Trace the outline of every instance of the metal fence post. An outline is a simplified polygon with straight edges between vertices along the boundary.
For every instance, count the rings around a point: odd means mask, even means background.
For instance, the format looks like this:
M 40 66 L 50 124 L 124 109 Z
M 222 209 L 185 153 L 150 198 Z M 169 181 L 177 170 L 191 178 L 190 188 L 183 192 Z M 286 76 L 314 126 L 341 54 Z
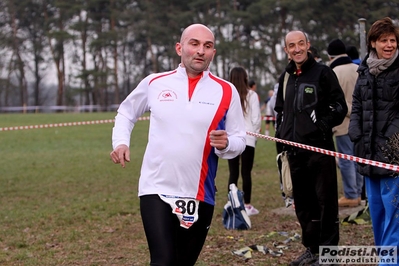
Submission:
M 364 18 L 359 18 L 358 20 L 359 24 L 360 42 L 360 57 L 362 61 L 365 57 L 367 52 L 366 49 L 366 28 L 365 30 L 366 24 L 366 19 Z

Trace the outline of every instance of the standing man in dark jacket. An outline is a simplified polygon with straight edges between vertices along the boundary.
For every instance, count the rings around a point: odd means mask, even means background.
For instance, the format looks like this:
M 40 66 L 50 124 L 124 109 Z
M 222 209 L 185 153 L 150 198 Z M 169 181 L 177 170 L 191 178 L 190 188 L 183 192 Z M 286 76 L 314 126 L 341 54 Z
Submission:
M 275 110 L 277 114 L 277 128 L 276 137 L 287 140 L 330 150 L 334 150 L 332 131 L 333 127 L 341 124 L 347 112 L 347 107 L 344 94 L 334 73 L 328 66 L 317 63 L 309 52 L 310 43 L 305 33 L 301 31 L 291 31 L 285 37 L 285 51 L 292 60 L 287 66 L 288 79 L 284 83 L 285 71 L 279 79 L 279 86 Z M 286 145 L 278 148 L 287 151 L 291 174 L 296 215 L 301 225 L 302 233 L 302 242 L 307 250 L 295 260 L 290 263 L 291 266 L 300 265 L 318 265 L 319 246 L 326 245 L 338 245 L 339 237 L 338 203 L 337 188 L 336 162 L 334 157 Z

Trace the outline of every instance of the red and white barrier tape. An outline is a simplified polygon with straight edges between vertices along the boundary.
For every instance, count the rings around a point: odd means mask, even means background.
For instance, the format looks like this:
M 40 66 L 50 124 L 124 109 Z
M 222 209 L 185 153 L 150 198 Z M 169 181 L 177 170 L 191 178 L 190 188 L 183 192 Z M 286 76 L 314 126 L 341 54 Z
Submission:
M 6 127 L 0 128 L 0 131 L 6 131 L 21 130 L 30 129 L 51 128 L 59 127 L 74 126 L 86 125 L 99 124 L 112 123 L 116 120 L 112 119 L 107 119 L 109 120 L 97 120 L 91 121 L 73 122 L 69 122 L 52 124 L 32 125 L 24 126 Z M 149 116 L 145 117 L 141 117 L 137 120 L 149 120 Z
M 254 137 L 267 139 L 269 140 L 286 144 L 297 147 L 324 154 L 340 158 L 361 163 L 378 167 L 383 168 L 397 172 L 399 172 L 399 166 L 380 162 L 366 159 L 350 155 L 340 153 L 324 149 L 303 144 L 290 141 L 284 140 L 269 136 L 267 136 L 251 132 L 245 132 L 249 135 L 256 136 Z
M 274 116 L 263 116 L 262 119 L 264 121 L 275 121 L 276 120 Z
M 24 126 L 8 127 L 0 128 L 0 131 L 9 131 L 18 130 L 31 129 L 48 128 L 61 127 L 72 126 L 87 125 L 92 124 L 96 124 L 111 123 L 115 120 L 97 120 L 95 121 L 90 121 L 74 122 L 70 122 L 53 124 L 33 125 Z
M 251 132 L 246 132 L 246 134 L 265 139 L 286 144 L 293 146 L 328 155 L 340 158 L 374 166 L 394 171 L 399 172 L 399 166 L 366 159 L 350 155 L 340 153 L 320 148 L 298 143 L 284 140 L 273 137 Z M 71 122 L 51 124 L 34 125 L 26 126 L 22 126 L 8 127 L 0 128 L 0 131 L 7 131 L 20 130 L 31 129 L 50 128 L 72 126 L 89 125 L 96 124 L 113 123 L 115 119 L 110 119 L 106 120 L 85 121 L 79 122 Z M 151 118 L 148 116 L 144 117 L 140 117 L 137 121 L 148 120 Z

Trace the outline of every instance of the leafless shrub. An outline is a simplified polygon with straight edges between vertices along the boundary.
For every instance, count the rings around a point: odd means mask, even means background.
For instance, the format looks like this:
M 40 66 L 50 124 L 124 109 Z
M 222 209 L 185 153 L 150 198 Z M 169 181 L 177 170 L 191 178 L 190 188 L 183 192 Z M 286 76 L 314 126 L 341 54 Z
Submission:
M 389 163 L 398 165 L 399 163 L 399 133 L 395 133 L 394 135 L 389 138 L 384 147 L 381 147 L 381 150 L 383 154 L 388 161 Z

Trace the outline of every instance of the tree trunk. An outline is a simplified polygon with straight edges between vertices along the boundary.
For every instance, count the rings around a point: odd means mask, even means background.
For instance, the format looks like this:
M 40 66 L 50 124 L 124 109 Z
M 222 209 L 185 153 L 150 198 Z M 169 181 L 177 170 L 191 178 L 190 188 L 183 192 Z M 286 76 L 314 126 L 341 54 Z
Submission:
M 63 42 L 64 42 L 63 38 L 61 37 L 55 39 L 56 44 L 54 48 L 54 46 L 52 42 L 52 39 L 48 31 L 48 40 L 49 46 L 55 65 L 57 73 L 58 86 L 57 93 L 57 97 L 56 102 L 57 106 L 61 106 L 63 105 L 64 93 L 64 83 L 65 79 L 64 64 L 63 59 L 64 61 L 64 46 Z M 63 14 L 59 14 L 58 26 L 58 30 L 61 31 L 63 30 L 62 15 Z M 44 13 L 46 21 L 48 21 L 48 14 L 46 8 Z M 62 13 L 61 9 L 59 12 Z
M 114 76 L 114 103 L 119 103 L 119 98 L 120 94 L 119 90 L 118 73 L 118 36 L 117 32 L 115 28 L 115 16 L 113 12 L 111 12 L 110 23 L 110 30 L 115 34 L 114 39 L 113 48 L 113 52 L 114 68 L 113 72 Z M 111 10 L 115 10 L 114 5 L 114 0 L 110 0 L 110 2 Z M 109 102 L 105 103 L 108 104 L 108 103 Z
M 81 63 L 83 75 L 82 76 L 84 88 L 84 94 L 85 98 L 84 103 L 86 105 L 90 105 L 91 101 L 90 100 L 91 91 L 92 91 L 89 80 L 89 77 L 87 69 L 87 52 L 86 48 L 87 40 L 87 28 L 89 16 L 86 13 L 85 21 L 81 24 L 85 25 L 81 31 L 81 39 L 82 43 L 81 47 L 82 51 L 82 61 Z M 82 21 L 81 16 L 80 19 Z
M 13 48 L 14 54 L 16 58 L 15 65 L 15 69 L 13 66 L 13 70 L 18 70 L 19 73 L 17 75 L 20 93 L 20 102 L 21 106 L 26 106 L 27 104 L 28 97 L 27 92 L 27 86 L 25 77 L 24 64 L 20 52 L 20 43 L 19 39 L 17 35 L 18 31 L 18 28 L 16 18 L 16 12 L 13 4 L 12 2 L 9 6 L 10 10 L 12 33 L 13 39 L 12 37 Z

